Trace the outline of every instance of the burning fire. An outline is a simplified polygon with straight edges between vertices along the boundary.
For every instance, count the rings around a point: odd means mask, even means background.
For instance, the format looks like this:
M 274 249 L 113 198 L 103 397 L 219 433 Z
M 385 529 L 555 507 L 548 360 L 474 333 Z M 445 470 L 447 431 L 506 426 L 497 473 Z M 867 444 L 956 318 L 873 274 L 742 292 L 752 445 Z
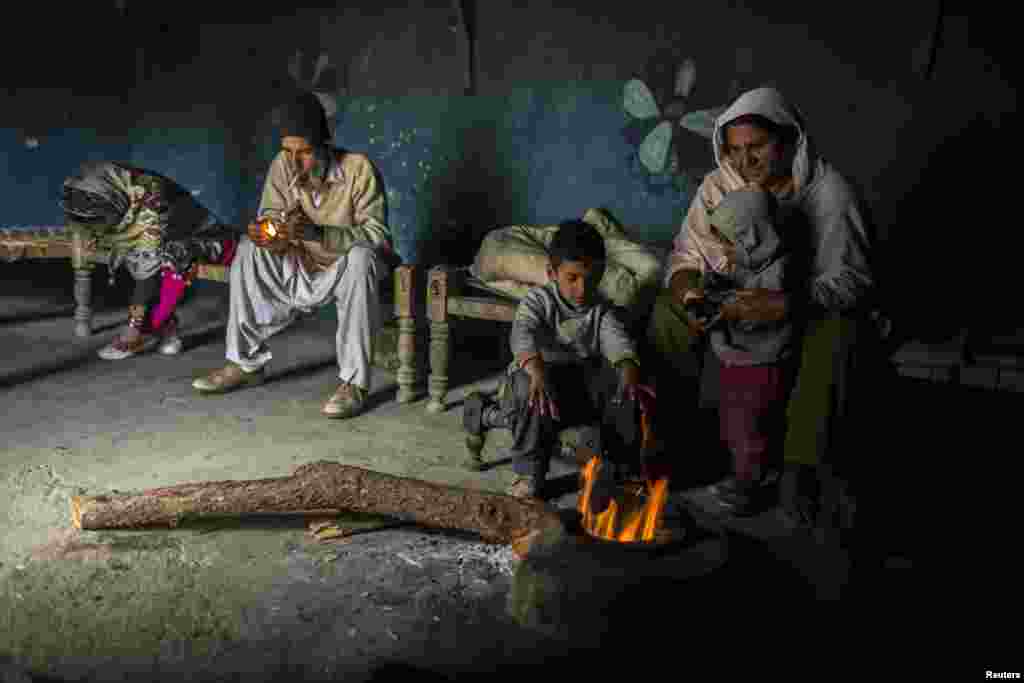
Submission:
M 264 220 L 261 224 L 261 228 L 266 237 L 271 238 L 271 239 L 277 236 L 278 232 L 276 227 L 272 221 L 268 220 Z
M 625 483 L 603 512 L 595 514 L 590 508 L 591 494 L 598 468 L 602 465 L 600 458 L 595 456 L 584 467 L 581 473 L 583 488 L 579 501 L 578 509 L 583 517 L 583 528 L 591 535 L 599 538 L 621 542 L 653 541 L 661 520 L 661 514 L 665 505 L 668 488 L 668 479 L 632 481 Z

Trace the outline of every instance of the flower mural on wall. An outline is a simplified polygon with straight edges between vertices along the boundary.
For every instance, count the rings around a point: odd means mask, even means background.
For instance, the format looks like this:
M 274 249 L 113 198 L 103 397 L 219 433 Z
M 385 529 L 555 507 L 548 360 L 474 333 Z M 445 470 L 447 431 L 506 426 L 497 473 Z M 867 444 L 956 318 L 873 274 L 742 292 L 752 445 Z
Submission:
M 630 120 L 622 131 L 627 141 L 636 148 L 630 163 L 638 162 L 643 171 L 648 189 L 660 194 L 672 187 L 682 191 L 692 180 L 693 171 L 687 170 L 679 150 L 679 136 L 688 132 L 710 139 L 713 134 L 715 120 L 725 107 L 688 111 L 697 76 L 695 59 L 689 58 L 682 61 L 675 70 L 673 85 L 667 97 L 659 98 L 655 95 L 656 89 L 640 78 L 633 78 L 626 82 L 623 93 L 623 106 Z

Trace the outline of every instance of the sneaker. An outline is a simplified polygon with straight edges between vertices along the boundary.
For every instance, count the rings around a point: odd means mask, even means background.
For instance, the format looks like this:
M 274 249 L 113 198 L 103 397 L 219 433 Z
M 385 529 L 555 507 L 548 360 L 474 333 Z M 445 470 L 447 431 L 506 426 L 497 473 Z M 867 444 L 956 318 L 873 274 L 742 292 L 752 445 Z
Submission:
M 150 335 L 138 334 L 130 339 L 123 334 L 119 334 L 112 342 L 98 351 L 98 356 L 104 360 L 122 360 L 147 351 L 152 349 L 156 339 Z
M 324 405 L 321 412 L 327 417 L 341 419 L 349 418 L 359 414 L 364 409 L 368 393 L 366 389 L 343 381 L 336 391 Z
M 817 520 L 820 508 L 820 501 L 815 473 L 813 467 L 797 465 L 787 465 L 779 481 L 779 502 L 784 515 L 797 527 L 812 528 Z
M 160 343 L 157 350 L 160 354 L 170 356 L 177 355 L 181 353 L 183 349 L 183 343 L 177 333 L 178 323 L 176 317 L 172 316 L 158 333 L 160 337 Z
M 465 398 L 463 409 L 463 425 L 466 432 L 475 436 L 481 436 L 483 433 L 483 414 L 486 404 L 486 400 L 484 396 L 478 392 L 474 392 Z
M 734 495 L 740 492 L 741 487 L 734 476 L 730 476 L 708 487 L 706 491 L 715 496 L 729 496 Z M 776 471 L 769 471 L 759 480 L 748 485 L 751 490 L 756 490 L 760 492 L 778 488 L 780 474 Z
M 261 384 L 264 380 L 265 375 L 262 368 L 252 372 L 245 371 L 237 364 L 230 362 L 225 367 L 215 371 L 205 377 L 197 378 L 193 383 L 193 388 L 203 393 L 225 393 L 241 387 Z
M 734 516 L 749 516 L 760 511 L 766 499 L 765 491 L 757 482 L 740 482 L 731 477 L 715 486 L 716 491 L 713 495 L 717 504 Z
M 485 430 L 507 427 L 500 413 L 499 406 L 492 400 L 477 392 L 473 392 L 465 399 L 463 409 L 463 425 L 468 434 L 475 436 L 482 436 Z
M 174 336 L 172 337 L 165 337 L 160 343 L 158 347 L 158 352 L 163 355 L 168 356 L 179 355 L 183 349 L 183 343 L 179 337 Z
M 734 494 L 738 491 L 738 485 L 735 477 L 727 477 L 727 478 L 708 487 L 708 492 L 714 496 L 726 496 Z
M 507 490 L 508 495 L 518 498 L 542 499 L 542 495 L 543 483 L 540 478 L 533 475 L 519 475 L 514 480 Z
M 716 497 L 716 502 L 729 513 L 739 517 L 753 515 L 756 511 L 754 493 L 744 493 L 736 492 L 731 494 L 723 494 Z

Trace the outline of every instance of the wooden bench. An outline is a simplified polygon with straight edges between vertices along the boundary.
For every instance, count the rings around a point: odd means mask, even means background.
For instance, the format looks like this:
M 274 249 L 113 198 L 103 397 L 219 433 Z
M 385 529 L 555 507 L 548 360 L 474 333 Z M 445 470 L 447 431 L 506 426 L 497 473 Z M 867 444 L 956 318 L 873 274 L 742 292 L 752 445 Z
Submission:
M 9 262 L 24 259 L 70 259 L 74 275 L 74 296 L 76 304 L 74 315 L 74 334 L 80 338 L 92 335 L 92 272 L 97 264 L 109 265 L 110 254 L 81 230 L 63 225 L 0 228 L 0 260 Z M 399 403 L 409 403 L 417 397 L 418 374 L 416 365 L 415 266 L 403 263 L 395 269 L 393 279 L 384 289 L 384 297 L 390 297 L 394 304 L 390 309 L 393 315 L 378 338 L 379 345 L 391 343 L 395 348 L 396 362 L 387 364 L 396 374 Z M 196 277 L 201 280 L 228 283 L 229 266 L 200 263 Z
M 449 386 L 449 372 L 451 357 L 451 328 L 453 318 L 467 318 L 505 323 L 512 323 L 518 303 L 517 299 L 488 290 L 471 276 L 467 267 L 440 265 L 431 269 L 428 274 L 427 301 L 427 310 L 430 323 L 430 368 L 428 386 L 430 399 L 427 405 L 428 412 L 439 413 L 446 409 L 445 401 Z M 503 346 L 507 343 L 507 334 L 497 336 L 495 342 Z

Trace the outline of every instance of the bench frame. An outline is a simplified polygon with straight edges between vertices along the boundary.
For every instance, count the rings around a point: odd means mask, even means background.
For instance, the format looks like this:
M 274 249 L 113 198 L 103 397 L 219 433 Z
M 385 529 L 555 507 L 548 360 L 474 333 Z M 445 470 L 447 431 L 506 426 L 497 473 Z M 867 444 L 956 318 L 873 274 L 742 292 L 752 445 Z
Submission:
M 106 250 L 98 248 L 96 239 L 77 226 L 68 226 L 67 232 L 49 237 L 35 231 L 19 231 L 11 244 L 18 254 L 17 258 L 70 259 L 74 275 L 74 335 L 82 338 L 92 336 L 92 273 L 97 264 L 109 265 L 110 255 Z M 417 298 L 416 283 L 416 266 L 402 263 L 394 269 L 391 286 L 385 286 L 385 291 L 390 291 L 393 302 L 393 312 L 398 328 L 397 356 L 399 365 L 396 372 L 398 387 L 397 400 L 401 403 L 410 403 L 419 397 L 416 357 L 416 337 L 417 327 L 415 303 Z M 199 264 L 195 279 L 227 283 L 230 266 L 210 264 Z
M 449 371 L 451 359 L 451 320 L 457 317 L 512 323 L 519 301 L 496 294 L 492 295 L 467 296 L 463 293 L 466 288 L 466 269 L 447 265 L 441 265 L 431 268 L 428 274 L 427 310 L 430 323 L 430 371 L 428 383 L 430 399 L 426 410 L 431 413 L 440 413 L 446 410 L 445 401 L 449 386 Z M 503 349 L 508 339 L 503 334 L 498 341 Z

